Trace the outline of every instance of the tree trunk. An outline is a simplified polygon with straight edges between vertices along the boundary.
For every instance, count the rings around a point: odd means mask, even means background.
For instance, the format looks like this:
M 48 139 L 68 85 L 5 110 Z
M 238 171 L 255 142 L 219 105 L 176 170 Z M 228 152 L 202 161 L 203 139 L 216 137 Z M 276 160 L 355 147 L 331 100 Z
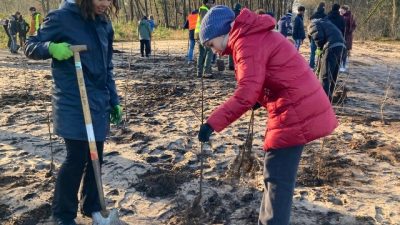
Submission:
M 174 0 L 175 15 L 175 27 L 176 29 L 181 26 L 178 25 L 178 7 L 177 2 L 178 1 Z
M 169 22 L 168 13 L 167 4 L 167 0 L 163 0 L 164 8 L 164 14 L 165 22 L 164 20 L 166 27 L 169 27 Z
M 393 0 L 392 15 L 392 36 L 395 40 L 396 39 L 399 37 L 398 32 L 398 24 L 399 16 L 400 16 L 398 12 L 398 6 L 400 2 L 399 0 Z
M 148 4 L 147 0 L 144 0 L 145 4 L 145 12 L 146 16 L 149 16 L 148 11 Z
M 47 14 L 48 10 L 47 12 L 45 0 L 41 0 L 42 11 L 46 14 Z
M 127 23 L 129 20 L 129 16 L 127 12 L 127 9 L 125 4 L 125 0 L 121 0 L 121 3 L 122 7 L 125 17 L 125 22 Z
M 134 19 L 134 0 L 130 0 L 129 4 L 130 12 L 130 20 L 133 21 Z
M 47 15 L 50 9 L 50 0 L 47 0 L 46 3 L 46 10 L 45 14 Z
M 186 6 L 186 0 L 183 0 L 183 20 L 185 23 L 188 14 Z M 190 11 L 190 6 L 189 9 Z
M 156 0 L 154 0 L 154 4 L 155 10 L 158 20 L 160 20 L 160 16 L 157 5 Z

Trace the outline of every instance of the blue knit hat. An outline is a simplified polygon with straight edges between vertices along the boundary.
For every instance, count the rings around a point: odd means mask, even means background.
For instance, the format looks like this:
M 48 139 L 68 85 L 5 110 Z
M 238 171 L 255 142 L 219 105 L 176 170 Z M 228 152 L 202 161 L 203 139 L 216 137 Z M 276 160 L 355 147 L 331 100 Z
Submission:
M 217 5 L 209 10 L 202 20 L 200 34 L 199 32 L 200 42 L 203 44 L 208 41 L 212 39 L 223 35 L 228 34 L 231 28 L 230 24 L 234 21 L 235 15 L 233 11 L 228 7 L 220 5 Z

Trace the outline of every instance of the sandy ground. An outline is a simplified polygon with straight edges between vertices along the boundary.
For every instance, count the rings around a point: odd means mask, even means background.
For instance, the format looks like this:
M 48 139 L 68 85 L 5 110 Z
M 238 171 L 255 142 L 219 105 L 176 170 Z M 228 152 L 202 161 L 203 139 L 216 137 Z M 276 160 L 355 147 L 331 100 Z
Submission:
M 105 147 L 105 161 L 102 172 L 108 208 L 118 208 L 122 219 L 128 224 L 256 224 L 262 191 L 262 145 L 267 114 L 264 110 L 257 110 L 255 117 L 253 151 L 254 156 L 251 171 L 239 180 L 229 179 L 228 172 L 237 166 L 236 156 L 245 142 L 250 112 L 221 133 L 214 136 L 211 145 L 205 145 L 203 197 L 198 207 L 192 208 L 192 203 L 199 191 L 200 164 L 199 159 L 200 145 L 196 137 L 201 118 L 200 80 L 195 77 L 194 66 L 185 65 L 184 57 L 187 46 L 187 41 L 159 41 L 153 43 L 154 55 L 148 60 L 138 56 L 138 43 L 117 43 L 115 49 L 121 51 L 114 56 L 116 80 L 125 111 L 124 124 L 119 127 L 114 126 Z M 304 151 L 298 175 L 298 183 L 295 194 L 291 221 L 291 225 L 348 225 L 383 224 L 400 225 L 400 118 L 400 65 L 400 45 L 395 43 L 356 42 L 352 54 L 349 72 L 338 77 L 348 90 L 345 104 L 334 106 L 341 124 L 331 136 L 308 144 Z M 51 200 L 57 171 L 66 153 L 63 140 L 53 135 L 50 143 L 48 120 L 51 110 L 50 96 L 52 80 L 49 61 L 29 61 L 22 55 L 10 55 L 4 50 L 0 50 L 0 224 L 15 225 L 51 224 Z M 231 95 L 235 87 L 234 74 L 230 71 L 219 72 L 214 68 L 216 79 L 205 80 L 205 115 Z M 81 224 L 90 224 L 90 220 L 79 215 L 77 221 Z M 381 122 L 381 106 L 387 92 L 387 98 L 383 108 L 385 123 Z M 308 49 L 304 47 L 302 53 L 308 59 Z M 53 154 L 55 169 L 50 171 Z

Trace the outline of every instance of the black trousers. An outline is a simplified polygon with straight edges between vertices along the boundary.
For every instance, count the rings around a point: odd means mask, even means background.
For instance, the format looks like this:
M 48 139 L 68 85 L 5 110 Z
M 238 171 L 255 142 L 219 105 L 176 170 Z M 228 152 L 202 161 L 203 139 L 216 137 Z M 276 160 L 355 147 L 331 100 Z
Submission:
M 144 57 L 144 52 L 146 55 L 146 57 L 150 57 L 149 56 L 151 52 L 151 45 L 150 40 L 140 40 L 140 48 L 141 56 Z
M 89 146 L 87 141 L 72 140 L 64 139 L 66 144 L 67 154 L 66 158 L 61 167 L 58 174 L 55 189 L 52 207 L 53 212 L 53 216 L 66 220 L 76 219 L 78 207 L 78 193 L 81 181 L 83 176 L 83 183 L 81 195 L 81 210 L 82 214 L 91 217 L 92 212 L 100 211 L 101 209 L 91 161 L 89 151 Z M 104 142 L 96 142 L 100 163 L 101 165 L 103 161 L 103 152 Z
M 332 100 L 335 88 L 340 65 L 343 52 L 345 51 L 345 47 L 337 46 L 339 47 L 329 48 L 331 49 L 326 49 L 323 55 L 322 54 L 321 64 L 322 62 L 321 68 L 319 74 L 319 78 L 324 90 L 329 98 L 329 100 Z
M 19 35 L 19 39 L 21 48 L 24 48 L 24 45 L 26 41 L 26 35 Z

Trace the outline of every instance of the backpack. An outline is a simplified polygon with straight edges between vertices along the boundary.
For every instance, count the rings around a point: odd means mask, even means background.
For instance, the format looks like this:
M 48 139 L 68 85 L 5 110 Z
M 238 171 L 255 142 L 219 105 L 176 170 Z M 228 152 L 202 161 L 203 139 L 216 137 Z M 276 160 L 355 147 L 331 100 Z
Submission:
M 286 16 L 285 21 L 285 23 L 284 23 L 286 27 L 287 30 L 287 34 L 288 36 L 292 36 L 293 34 L 292 18 L 293 17 L 290 17 Z

